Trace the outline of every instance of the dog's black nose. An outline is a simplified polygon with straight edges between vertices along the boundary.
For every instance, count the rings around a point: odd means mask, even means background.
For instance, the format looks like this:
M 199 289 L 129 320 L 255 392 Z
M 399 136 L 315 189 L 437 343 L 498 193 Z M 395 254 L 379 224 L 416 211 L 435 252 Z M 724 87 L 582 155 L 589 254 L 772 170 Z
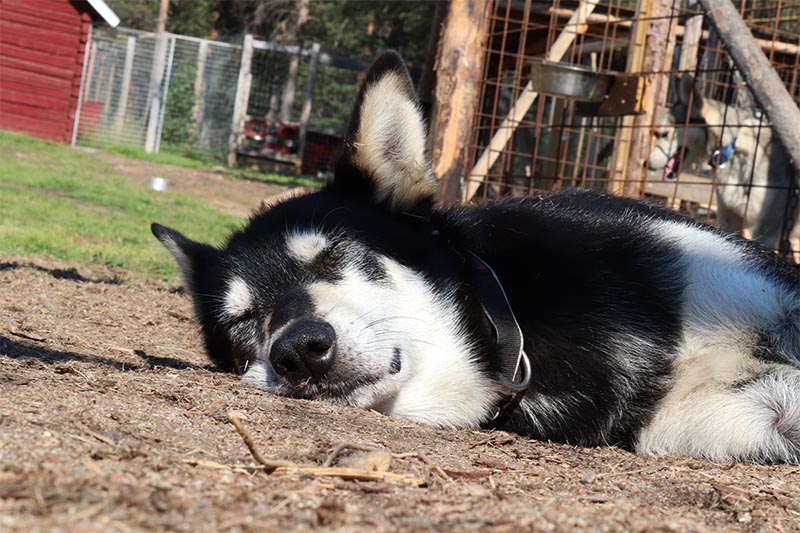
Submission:
M 277 338 L 273 342 L 270 353 L 270 361 L 276 372 L 291 382 L 299 383 L 310 378 L 317 380 L 321 379 L 333 366 L 336 336 L 335 330 L 329 323 L 314 319 L 301 319 L 292 324 Z

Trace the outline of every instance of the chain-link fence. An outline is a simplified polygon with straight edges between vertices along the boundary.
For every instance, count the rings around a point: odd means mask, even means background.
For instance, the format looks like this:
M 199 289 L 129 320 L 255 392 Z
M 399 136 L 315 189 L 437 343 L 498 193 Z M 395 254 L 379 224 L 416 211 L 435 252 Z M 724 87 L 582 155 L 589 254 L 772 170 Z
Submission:
M 307 47 L 247 39 L 240 45 L 167 33 L 163 45 L 159 47 L 157 34 L 126 29 L 96 33 L 92 43 L 85 73 L 83 100 L 79 120 L 79 142 L 97 144 L 121 144 L 141 147 L 156 152 L 164 148 L 201 158 L 250 164 L 272 163 L 308 174 L 329 172 L 331 158 L 338 145 L 364 65 L 348 57 L 322 52 L 317 44 Z M 242 59 L 250 58 L 249 65 L 242 66 Z
M 154 88 L 154 55 L 157 48 L 157 34 L 125 29 L 96 33 L 91 46 L 85 80 L 78 139 L 83 142 L 145 146 L 148 125 L 155 133 L 153 150 L 157 151 L 164 145 L 175 147 L 182 151 L 219 159 L 226 155 L 231 132 L 236 83 L 241 61 L 241 45 L 232 44 L 171 34 L 167 34 L 159 64 L 163 65 L 160 86 Z M 160 91 L 160 107 L 155 124 L 148 124 L 154 91 Z
M 262 41 L 245 37 L 242 54 L 245 59 L 240 75 L 233 120 L 236 126 L 228 162 L 267 169 L 283 169 L 321 177 L 329 175 L 349 115 L 349 111 L 364 65 L 351 57 L 322 51 L 318 42 L 305 47 L 295 44 Z

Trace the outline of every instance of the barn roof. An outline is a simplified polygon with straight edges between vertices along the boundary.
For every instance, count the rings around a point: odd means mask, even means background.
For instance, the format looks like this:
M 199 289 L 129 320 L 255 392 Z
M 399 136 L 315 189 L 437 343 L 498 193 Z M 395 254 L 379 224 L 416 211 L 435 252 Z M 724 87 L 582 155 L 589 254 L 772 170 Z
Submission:
M 88 3 L 103 20 L 113 28 L 120 24 L 120 19 L 108 5 L 102 0 L 87 0 Z

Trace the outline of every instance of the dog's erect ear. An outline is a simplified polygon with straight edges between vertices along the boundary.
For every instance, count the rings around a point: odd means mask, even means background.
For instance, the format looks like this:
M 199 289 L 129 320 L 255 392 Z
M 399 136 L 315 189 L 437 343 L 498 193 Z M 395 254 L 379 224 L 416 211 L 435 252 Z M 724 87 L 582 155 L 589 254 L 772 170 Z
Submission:
M 195 292 L 196 278 L 200 267 L 207 267 L 210 262 L 215 260 L 218 254 L 217 250 L 211 246 L 193 241 L 176 230 L 154 223 L 150 227 L 154 236 L 163 244 L 176 260 L 181 270 L 188 289 L 193 293 Z
M 686 106 L 691 106 L 692 114 L 702 116 L 703 108 L 703 101 L 704 101 L 700 87 L 692 76 L 688 74 L 685 74 L 676 80 L 675 94 L 678 101 Z
M 370 193 L 374 200 L 398 212 L 433 203 L 435 183 L 427 151 L 426 126 L 409 75 L 400 56 L 395 51 L 386 51 L 378 57 L 367 74 L 359 92 L 345 141 L 342 157 L 337 165 L 333 183 L 333 187 L 348 189 L 359 194 Z

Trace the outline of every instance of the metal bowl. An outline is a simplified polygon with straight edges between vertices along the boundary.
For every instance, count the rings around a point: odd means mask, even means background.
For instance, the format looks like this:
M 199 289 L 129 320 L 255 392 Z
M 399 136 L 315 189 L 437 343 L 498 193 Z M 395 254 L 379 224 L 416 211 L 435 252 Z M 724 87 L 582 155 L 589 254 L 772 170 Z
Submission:
M 600 102 L 605 98 L 613 78 L 613 74 L 594 71 L 584 67 L 547 62 L 532 62 L 530 65 L 533 90 L 540 93 L 565 97 L 580 101 L 593 102 Z

